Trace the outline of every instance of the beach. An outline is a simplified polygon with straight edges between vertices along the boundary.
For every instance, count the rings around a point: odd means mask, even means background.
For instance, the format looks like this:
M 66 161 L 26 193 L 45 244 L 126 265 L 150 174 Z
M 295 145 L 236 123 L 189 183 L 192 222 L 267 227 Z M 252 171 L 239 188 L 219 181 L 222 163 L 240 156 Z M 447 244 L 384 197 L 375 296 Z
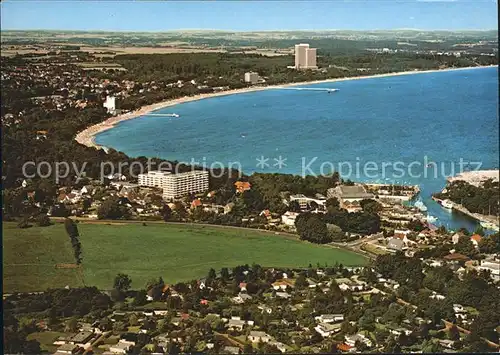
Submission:
M 440 69 L 421 71 L 416 70 L 412 71 L 398 72 L 364 76 L 338 78 L 304 82 L 290 83 L 278 85 L 260 86 L 231 90 L 223 91 L 215 93 L 202 94 L 175 99 L 144 106 L 137 110 L 120 115 L 112 117 L 98 124 L 93 125 L 78 133 L 75 138 L 77 142 L 83 145 L 100 149 L 103 147 L 95 143 L 94 137 L 101 132 L 111 129 L 117 124 L 123 121 L 134 119 L 160 109 L 188 102 L 228 95 L 239 94 L 288 87 L 325 83 L 329 83 L 352 80 L 357 80 L 397 76 L 406 75 L 428 73 L 456 70 L 466 70 L 480 68 L 485 68 L 484 67 L 474 67 L 454 68 Z

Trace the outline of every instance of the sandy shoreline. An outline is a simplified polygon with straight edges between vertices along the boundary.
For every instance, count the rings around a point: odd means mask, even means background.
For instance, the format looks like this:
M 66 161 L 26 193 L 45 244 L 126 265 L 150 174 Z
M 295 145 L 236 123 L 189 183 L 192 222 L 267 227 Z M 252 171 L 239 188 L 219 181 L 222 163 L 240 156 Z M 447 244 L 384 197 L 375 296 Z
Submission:
M 141 107 L 140 109 L 121 115 L 110 118 L 98 124 L 91 126 L 80 132 L 76 135 L 75 140 L 79 143 L 86 146 L 101 149 L 103 147 L 95 143 L 94 138 L 97 134 L 113 128 L 118 123 L 145 115 L 153 111 L 183 103 L 195 101 L 203 99 L 229 95 L 244 93 L 295 86 L 355 80 L 396 76 L 457 70 L 464 70 L 489 67 L 491 66 L 452 68 L 421 71 L 416 70 L 412 71 L 389 73 L 366 76 L 351 77 L 339 78 L 305 82 L 291 83 L 279 85 L 261 86 L 231 90 L 215 93 L 202 94 L 193 96 L 189 96 L 157 103 Z

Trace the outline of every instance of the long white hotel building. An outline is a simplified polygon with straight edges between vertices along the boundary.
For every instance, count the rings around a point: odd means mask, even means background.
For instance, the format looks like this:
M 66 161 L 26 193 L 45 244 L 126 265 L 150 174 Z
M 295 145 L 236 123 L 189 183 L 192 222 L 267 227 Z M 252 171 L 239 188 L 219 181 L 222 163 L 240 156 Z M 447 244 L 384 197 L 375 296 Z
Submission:
M 158 187 L 163 189 L 163 199 L 170 200 L 188 194 L 207 191 L 209 187 L 209 171 L 199 170 L 192 171 L 183 173 L 173 174 L 169 172 L 157 171 L 151 171 L 145 174 L 139 174 L 138 179 L 139 186 Z
M 295 69 L 317 69 L 316 57 L 317 53 L 316 48 L 309 48 L 309 44 L 296 44 L 295 47 Z

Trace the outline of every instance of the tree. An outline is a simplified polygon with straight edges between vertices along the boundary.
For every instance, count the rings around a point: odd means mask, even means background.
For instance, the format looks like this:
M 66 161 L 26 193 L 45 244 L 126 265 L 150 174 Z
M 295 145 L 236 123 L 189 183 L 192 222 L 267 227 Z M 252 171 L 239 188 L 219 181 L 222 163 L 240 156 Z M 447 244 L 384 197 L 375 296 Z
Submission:
M 65 328 L 65 332 L 76 332 L 78 329 L 78 319 L 75 317 L 73 317 L 66 321 Z
M 289 211 L 294 212 L 300 212 L 301 210 L 300 206 L 298 202 L 299 201 L 294 200 L 292 201 L 290 201 L 288 208 Z
M 497 232 L 481 239 L 479 243 L 479 248 L 481 252 L 481 253 L 490 254 L 500 253 L 500 233 L 498 232 Z
M 116 331 L 125 331 L 127 328 L 124 322 L 119 321 L 114 323 L 113 324 L 113 330 Z
M 81 264 L 82 260 L 82 251 L 81 244 L 79 240 L 79 234 L 78 229 L 76 224 L 73 220 L 69 218 L 65 218 L 64 222 L 65 228 L 67 233 L 70 238 L 74 252 L 74 256 L 75 258 L 76 264 Z
M 165 204 L 162 209 L 161 214 L 163 218 L 164 221 L 166 222 L 170 220 L 172 216 L 172 211 L 170 207 L 166 204 Z
M 49 217 L 45 214 L 41 213 L 37 218 L 37 222 L 40 227 L 49 226 L 52 224 Z
M 333 198 L 328 198 L 325 203 L 326 208 L 330 211 L 330 209 L 338 209 L 340 206 L 339 200 L 335 197 L 331 197 Z
M 476 229 L 475 228 L 474 234 L 477 234 L 483 237 L 485 236 L 485 232 L 483 227 L 479 224 Z
M 463 254 L 469 257 L 474 257 L 477 253 L 477 251 L 474 245 L 468 236 L 461 236 L 458 241 L 458 242 L 455 246 L 456 253 L 457 252 Z
M 308 283 L 304 274 L 302 273 L 300 273 L 295 282 L 295 287 L 299 288 L 304 288 L 308 286 Z
M 131 284 L 132 280 L 131 279 L 128 275 L 119 273 L 115 278 L 114 280 L 114 284 L 113 288 L 121 292 L 124 292 L 130 289 Z
M 345 234 L 340 227 L 334 224 L 327 223 L 327 228 L 328 234 L 332 240 L 342 240 L 345 236 Z
M 123 201 L 116 197 L 112 197 L 103 202 L 98 208 L 97 213 L 99 219 L 126 219 L 130 217 L 130 211 L 126 204 Z
M 243 349 L 243 354 L 253 354 L 254 352 L 253 345 L 252 347 L 251 343 L 246 342 Z
M 132 314 L 131 314 L 129 318 L 129 322 L 130 326 L 135 326 L 139 324 L 138 318 L 136 314 L 134 313 Z
M 309 213 L 304 213 L 297 216 L 295 225 L 300 236 L 300 239 L 309 241 L 314 243 L 323 244 L 331 242 L 332 240 L 328 233 L 327 229 L 326 224 L 317 214 Z
M 211 280 L 215 280 L 216 278 L 216 271 L 212 268 L 210 268 L 207 279 Z
M 225 281 L 229 280 L 229 273 L 228 269 L 224 267 L 225 268 L 221 268 L 220 275 L 221 275 L 221 279 Z
M 132 303 L 135 306 L 141 306 L 147 303 L 147 294 L 145 290 L 139 290 L 136 294 Z
M 381 212 L 382 207 L 377 201 L 370 199 L 364 199 L 360 201 L 360 205 L 363 210 L 364 211 L 371 214 L 377 214 L 380 210 Z

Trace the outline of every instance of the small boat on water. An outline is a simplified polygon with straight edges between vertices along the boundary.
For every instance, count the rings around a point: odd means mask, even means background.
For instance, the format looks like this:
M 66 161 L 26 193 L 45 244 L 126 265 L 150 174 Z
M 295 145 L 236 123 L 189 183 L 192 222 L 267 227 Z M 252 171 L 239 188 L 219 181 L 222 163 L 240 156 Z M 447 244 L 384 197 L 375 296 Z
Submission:
M 417 208 L 422 212 L 426 212 L 427 210 L 427 208 L 423 202 L 424 201 L 419 200 L 415 202 L 414 206 Z
M 431 215 L 427 215 L 429 216 L 425 217 L 425 220 L 430 223 L 433 223 L 437 221 L 437 218 Z
M 482 227 L 487 229 L 492 230 L 499 231 L 500 229 L 500 227 L 494 224 L 494 223 L 482 221 L 481 220 L 480 224 Z
M 246 135 L 246 133 L 241 133 L 240 136 L 242 138 L 246 138 L 247 133 Z
M 446 209 L 447 209 L 451 210 L 453 207 L 453 203 L 449 200 L 443 200 L 442 202 L 441 200 L 441 205 Z
M 167 117 L 173 117 L 177 118 L 181 116 L 180 115 L 175 113 L 170 113 L 172 114 L 166 114 Z

